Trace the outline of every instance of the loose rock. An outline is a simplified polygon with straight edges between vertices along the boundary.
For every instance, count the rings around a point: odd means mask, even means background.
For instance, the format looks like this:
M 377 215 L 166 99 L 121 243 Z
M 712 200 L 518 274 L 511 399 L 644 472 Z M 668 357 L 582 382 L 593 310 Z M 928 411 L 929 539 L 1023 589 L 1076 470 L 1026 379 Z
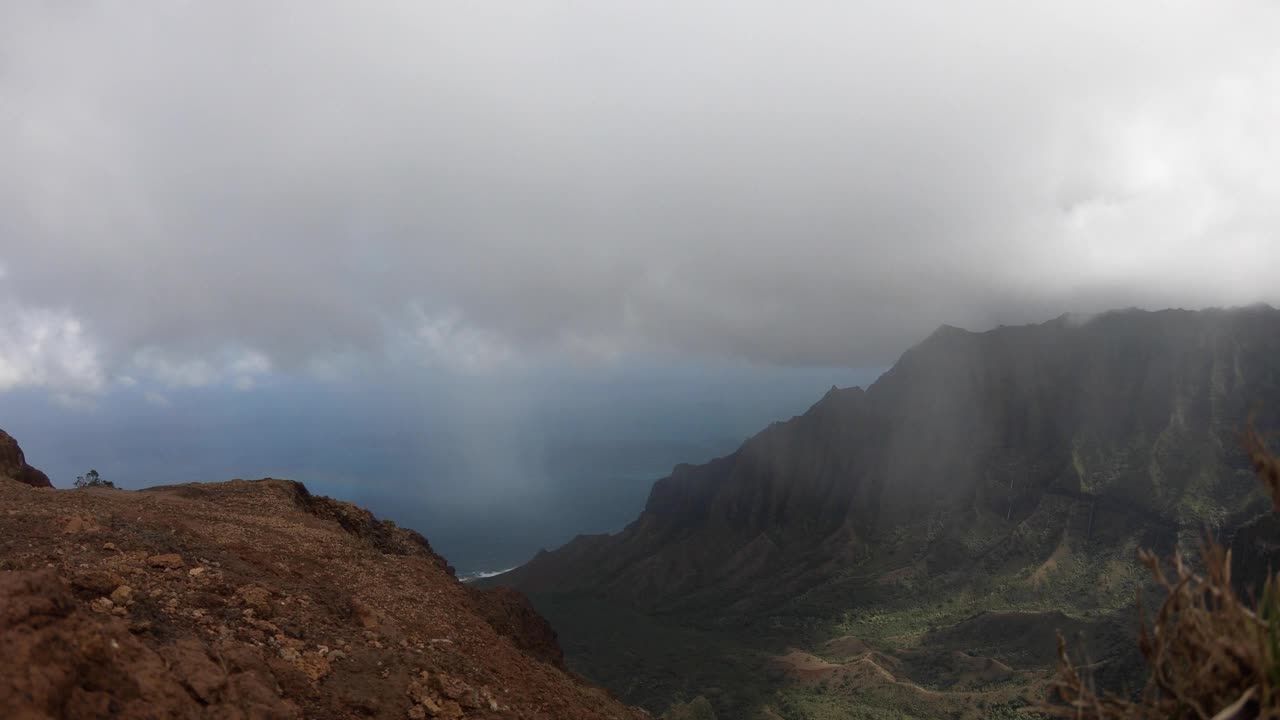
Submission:
M 184 561 L 181 555 L 174 553 L 164 554 L 154 555 L 147 558 L 147 564 L 154 568 L 169 569 L 175 569 L 183 567 Z

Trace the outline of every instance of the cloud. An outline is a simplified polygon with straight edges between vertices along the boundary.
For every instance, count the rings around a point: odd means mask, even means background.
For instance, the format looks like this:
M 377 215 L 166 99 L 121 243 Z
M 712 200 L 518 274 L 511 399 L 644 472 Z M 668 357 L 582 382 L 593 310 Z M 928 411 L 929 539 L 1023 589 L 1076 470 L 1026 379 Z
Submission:
M 486 372 L 514 362 L 514 351 L 499 337 L 486 331 L 467 326 L 456 312 L 432 315 L 416 307 L 416 322 L 411 335 L 406 338 L 405 348 L 415 355 L 419 361 L 431 365 L 438 365 L 454 371 L 469 374 Z
M 171 355 L 155 347 L 148 347 L 135 354 L 129 367 L 133 372 L 146 377 L 154 382 L 171 389 L 205 387 L 217 384 L 229 384 L 236 389 L 243 390 L 252 389 L 257 378 L 271 371 L 272 367 L 270 359 L 258 351 L 246 349 L 224 349 L 208 356 L 195 358 Z
M 150 373 L 172 387 L 224 382 L 247 389 L 268 370 L 340 377 L 360 372 L 361 358 L 404 357 L 469 373 L 502 368 L 532 355 L 601 359 L 656 352 L 741 358 L 761 363 L 882 365 L 941 322 L 977 327 L 1134 304 L 1150 306 L 1277 302 L 1280 218 L 1280 49 L 1273 37 L 1280 9 L 1266 2 L 980 2 L 922 8 L 903 3 L 648 3 L 631 7 L 564 0 L 505 3 L 387 2 L 373 8 L 337 2 L 46 3 L 17 1 L 0 10 L 0 262 L 7 291 L 26 308 L 65 308 L 33 325 L 10 319 L 0 331 L 0 384 L 100 388 L 103 373 Z M 63 339 L 29 350 L 37 324 Z
M 79 319 L 65 311 L 46 309 L 29 309 L 0 303 L 0 392 L 16 388 L 31 387 L 51 389 L 60 392 L 59 401 L 65 404 L 76 404 L 80 395 L 98 393 L 105 385 L 104 375 L 94 344 L 87 336 Z
M 149 390 L 144 392 L 144 400 L 148 403 L 157 407 L 169 407 L 172 403 L 170 399 L 164 394 L 154 391 Z

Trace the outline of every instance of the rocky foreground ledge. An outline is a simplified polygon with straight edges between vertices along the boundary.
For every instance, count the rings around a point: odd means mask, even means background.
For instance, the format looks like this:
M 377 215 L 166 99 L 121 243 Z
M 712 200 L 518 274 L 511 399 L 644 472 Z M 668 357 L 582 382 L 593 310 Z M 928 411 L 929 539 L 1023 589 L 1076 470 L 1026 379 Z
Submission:
M 59 490 L 32 487 L 0 475 L 0 704 L 7 718 L 216 718 L 220 720 L 284 718 L 638 718 L 646 716 L 566 672 L 554 633 L 517 592 L 486 593 L 463 586 L 421 535 L 382 523 L 357 506 L 311 495 L 301 483 L 274 479 L 170 486 L 135 492 L 105 489 Z

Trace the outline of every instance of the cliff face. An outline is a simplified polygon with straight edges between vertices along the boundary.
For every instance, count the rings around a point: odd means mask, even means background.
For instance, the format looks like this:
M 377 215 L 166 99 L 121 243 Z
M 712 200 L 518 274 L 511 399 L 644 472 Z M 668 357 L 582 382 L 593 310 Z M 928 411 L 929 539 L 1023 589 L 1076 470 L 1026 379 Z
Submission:
M 896 528 L 936 516 L 952 531 L 989 516 L 1015 523 L 1047 512 L 1046 501 L 1084 503 L 1080 532 L 1092 535 L 1117 525 L 1141 525 L 1175 535 L 1179 529 L 1222 528 L 1253 512 L 1257 491 L 1239 444 L 1239 427 L 1256 406 L 1261 427 L 1280 426 L 1280 313 L 1268 307 L 1225 311 L 1113 312 L 1085 320 L 1064 317 L 1044 324 L 973 333 L 945 326 L 910 351 L 869 389 L 832 390 L 803 415 L 767 428 L 731 455 L 700 466 L 680 466 L 654 486 L 641 517 L 617 535 L 580 538 L 493 581 L 536 592 L 597 591 L 648 609 L 696 602 L 701 592 L 795 592 L 873 553 Z
M 171 486 L 136 492 L 91 489 L 44 492 L 0 478 L 0 705 L 10 717 L 35 718 L 547 718 L 636 718 L 635 712 L 562 670 L 554 634 L 517 593 L 486 594 L 462 585 L 421 535 L 383 524 L 362 508 L 310 494 L 300 483 L 278 480 Z
M 0 429 L 0 478 L 8 478 L 33 487 L 52 487 L 50 480 L 43 472 L 27 464 L 25 457 L 16 440 L 6 432 Z

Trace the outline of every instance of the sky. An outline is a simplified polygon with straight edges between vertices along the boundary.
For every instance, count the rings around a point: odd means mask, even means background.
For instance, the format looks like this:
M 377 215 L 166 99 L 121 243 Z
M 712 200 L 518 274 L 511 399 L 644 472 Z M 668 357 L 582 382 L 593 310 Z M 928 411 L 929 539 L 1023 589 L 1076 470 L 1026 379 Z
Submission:
M 739 373 L 795 390 L 774 409 L 790 413 L 831 376 L 863 379 L 942 323 L 975 329 L 1127 306 L 1154 308 L 1280 302 L 1280 202 L 1280 5 L 1270 2 L 1156 0 L 1044 2 L 615 2 L 551 0 L 520 2 L 139 2 L 12 0 L 0 4 L 0 424 L 18 411 L 93 418 L 120 403 L 174 413 L 292 401 L 278 388 L 307 387 L 334 414 L 361 388 L 411 396 L 419 387 L 496 387 L 521 377 L 576 393 L 595 373 L 633 373 L 625 384 L 652 389 L 670 378 Z M 727 419 L 707 433 L 732 436 L 746 431 Z M 441 418 L 459 417 L 458 401 L 435 407 Z

